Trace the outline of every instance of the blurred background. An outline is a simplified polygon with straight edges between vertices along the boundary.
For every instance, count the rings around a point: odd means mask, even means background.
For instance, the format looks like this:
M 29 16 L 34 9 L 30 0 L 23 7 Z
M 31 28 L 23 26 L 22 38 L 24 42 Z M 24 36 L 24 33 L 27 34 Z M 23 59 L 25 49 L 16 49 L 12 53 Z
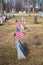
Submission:
M 29 10 L 30 14 L 32 11 L 32 13 L 42 11 L 43 13 L 43 0 L 0 0 L 0 12 L 3 13 L 6 11 L 7 12 L 16 12 L 23 11 L 28 12 Z

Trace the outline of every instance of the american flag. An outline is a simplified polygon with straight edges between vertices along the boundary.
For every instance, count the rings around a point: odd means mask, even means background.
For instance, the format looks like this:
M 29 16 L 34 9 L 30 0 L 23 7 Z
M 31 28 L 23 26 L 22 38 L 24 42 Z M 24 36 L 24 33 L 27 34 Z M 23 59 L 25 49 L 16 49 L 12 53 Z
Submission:
M 16 20 L 16 27 L 19 28 L 20 27 L 20 23 Z
M 18 27 L 16 31 L 16 36 L 21 38 L 25 35 L 24 34 Z
M 26 19 L 24 17 L 23 21 L 25 25 L 26 23 Z

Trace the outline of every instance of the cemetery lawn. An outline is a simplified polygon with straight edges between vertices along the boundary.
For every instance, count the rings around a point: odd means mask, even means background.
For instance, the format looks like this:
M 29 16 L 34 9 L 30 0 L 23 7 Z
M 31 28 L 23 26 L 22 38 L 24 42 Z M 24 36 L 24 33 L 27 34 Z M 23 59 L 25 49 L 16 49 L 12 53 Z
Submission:
M 22 17 L 14 17 L 10 19 L 5 21 L 3 25 L 4 26 L 0 26 L 0 65 L 43 65 L 43 18 L 42 17 L 38 17 L 38 24 L 35 24 L 34 21 L 34 17 L 30 16 L 28 19 L 28 17 L 24 17 L 27 19 L 26 25 L 25 25 L 27 29 L 23 30 L 23 31 L 25 34 L 23 38 L 20 40 L 24 43 L 22 44 L 26 44 L 29 50 L 28 54 L 26 58 L 27 59 L 23 59 L 19 60 L 17 58 L 17 51 L 15 47 L 15 41 L 17 37 L 14 37 L 14 34 L 16 29 L 15 25 L 15 21 L 17 18 L 19 22 L 23 24 L 21 18 Z

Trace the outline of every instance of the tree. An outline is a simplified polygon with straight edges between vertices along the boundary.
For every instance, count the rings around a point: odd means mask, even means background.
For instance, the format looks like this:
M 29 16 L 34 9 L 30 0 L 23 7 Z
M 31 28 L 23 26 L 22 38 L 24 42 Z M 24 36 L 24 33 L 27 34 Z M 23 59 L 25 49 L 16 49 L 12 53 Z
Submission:
M 17 1 L 15 5 L 16 10 L 17 12 L 21 11 L 23 7 L 20 1 Z
M 0 0 L 0 8 L 1 14 L 4 14 L 4 0 Z
M 10 12 L 11 9 L 12 11 L 12 4 L 11 0 L 9 1 L 11 2 L 6 2 L 8 3 L 4 2 L 4 9 L 6 12 Z
M 29 0 L 28 1 L 28 17 L 29 15 Z
M 35 12 L 36 0 L 32 0 L 33 2 L 33 14 Z
M 4 0 L 2 0 L 2 16 L 4 13 Z

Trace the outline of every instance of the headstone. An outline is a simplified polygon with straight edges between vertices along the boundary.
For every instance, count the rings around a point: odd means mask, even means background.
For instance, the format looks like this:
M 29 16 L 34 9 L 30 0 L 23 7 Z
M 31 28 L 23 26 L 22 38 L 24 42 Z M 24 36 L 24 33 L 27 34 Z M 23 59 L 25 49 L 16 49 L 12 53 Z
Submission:
M 27 11 L 22 12 L 25 14 L 26 12 Z
M 6 19 L 9 19 L 10 18 L 10 14 L 8 12 L 6 15 Z
M 37 16 L 34 16 L 34 23 L 38 24 L 37 23 Z
M 42 12 L 39 12 L 38 15 L 41 16 L 42 16 Z
M 4 11 L 4 15 L 6 15 L 6 11 Z
M 14 9 L 12 7 L 12 14 L 14 14 Z
M 4 22 L 6 18 L 7 17 L 3 15 L 2 17 Z
M 17 39 L 16 41 L 16 45 L 17 51 L 18 59 L 24 59 L 26 57 L 26 53 L 23 45 L 21 41 Z
M 43 16 L 43 11 L 42 13 L 42 18 Z
M 19 11 L 19 14 L 21 14 L 21 11 Z
M 3 20 L 1 16 L 0 19 L 0 25 L 3 25 Z
M 12 13 L 10 13 L 10 17 L 13 17 L 15 15 Z
M 21 13 L 22 17 L 22 22 L 24 18 L 24 13 Z
M 25 35 L 24 34 L 18 27 L 16 31 L 16 36 L 20 38 L 21 38 Z
M 19 11 L 19 14 L 21 14 L 22 20 L 23 22 L 25 12 Z
M 20 26 L 22 30 L 24 30 L 24 26 L 21 24 Z

